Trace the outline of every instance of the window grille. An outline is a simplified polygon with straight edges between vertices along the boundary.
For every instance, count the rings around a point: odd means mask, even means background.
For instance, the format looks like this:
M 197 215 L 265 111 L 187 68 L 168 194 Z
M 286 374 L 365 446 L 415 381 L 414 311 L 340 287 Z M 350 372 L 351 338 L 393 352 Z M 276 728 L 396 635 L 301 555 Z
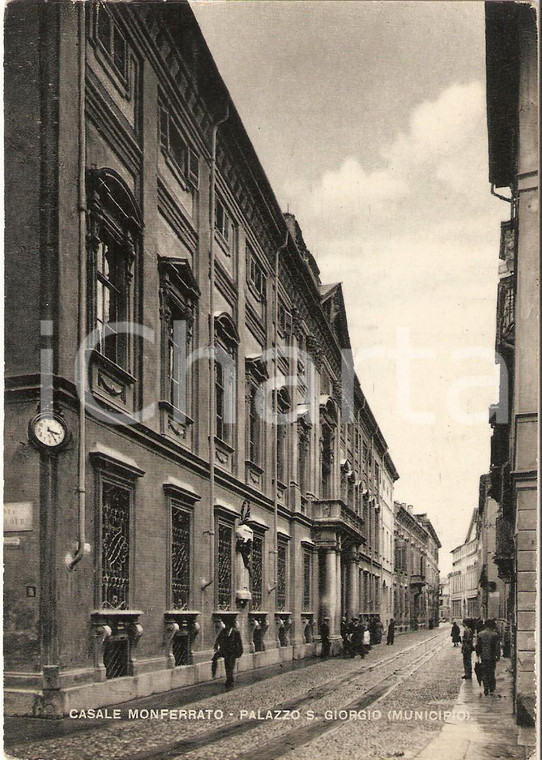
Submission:
M 231 527 L 223 524 L 219 524 L 218 533 L 218 574 L 217 595 L 218 609 L 223 610 L 229 609 L 231 604 L 232 574 L 232 538 L 233 532 Z
M 190 516 L 186 511 L 173 504 L 172 510 L 171 584 L 172 602 L 173 609 L 187 609 L 189 605 L 190 571 Z
M 252 605 L 252 610 L 261 610 L 262 606 L 263 576 L 263 537 L 254 534 L 252 550 L 252 574 L 251 583 Z
M 102 606 L 111 608 L 124 609 L 129 607 L 128 599 L 129 589 L 129 563 L 130 559 L 129 546 L 130 490 L 111 483 L 104 483 L 102 493 Z
M 113 637 L 105 641 L 103 662 L 106 670 L 106 679 L 112 679 L 130 675 L 130 639 L 126 636 L 124 637 Z
M 303 610 L 306 611 L 311 609 L 312 601 L 312 553 L 308 550 L 304 550 L 303 557 Z
M 287 549 L 286 544 L 280 542 L 278 546 L 277 563 L 277 594 L 276 598 L 277 606 L 277 610 L 282 611 L 286 609 L 287 583 Z
M 190 649 L 190 635 L 181 635 L 177 634 L 173 639 L 171 647 L 176 667 L 178 666 L 191 664 Z

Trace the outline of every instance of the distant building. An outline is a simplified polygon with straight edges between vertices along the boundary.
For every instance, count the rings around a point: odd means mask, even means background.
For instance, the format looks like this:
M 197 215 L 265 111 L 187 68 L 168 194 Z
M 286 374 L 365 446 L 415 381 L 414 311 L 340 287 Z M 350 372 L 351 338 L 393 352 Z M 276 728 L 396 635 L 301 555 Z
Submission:
M 489 176 L 492 193 L 505 201 L 507 218 L 501 225 L 501 235 L 496 334 L 496 351 L 501 370 L 500 401 L 489 411 L 493 432 L 491 447 L 491 498 L 497 502 L 495 560 L 499 575 L 509 590 L 506 610 L 512 630 L 516 710 L 518 723 L 533 724 L 536 700 L 535 672 L 537 588 L 537 532 L 540 526 L 537 499 L 538 382 L 539 374 L 539 302 L 538 83 L 537 9 L 533 4 L 510 2 L 486 2 L 486 57 Z
M 440 581 L 439 588 L 439 621 L 449 621 L 451 613 L 450 604 L 449 577 L 447 576 Z
M 449 576 L 449 583 L 451 614 L 452 620 L 459 621 L 467 617 L 472 618 L 479 617 L 480 612 L 479 608 L 478 591 L 479 571 L 477 529 L 477 509 L 472 515 L 465 542 L 452 550 L 452 559 L 453 569 Z
M 437 624 L 439 620 L 438 603 L 439 582 L 438 559 L 438 551 L 441 545 L 432 525 L 426 515 L 415 515 L 412 506 L 404 503 L 395 502 L 395 555 L 394 616 L 398 632 L 421 627 L 427 627 Z

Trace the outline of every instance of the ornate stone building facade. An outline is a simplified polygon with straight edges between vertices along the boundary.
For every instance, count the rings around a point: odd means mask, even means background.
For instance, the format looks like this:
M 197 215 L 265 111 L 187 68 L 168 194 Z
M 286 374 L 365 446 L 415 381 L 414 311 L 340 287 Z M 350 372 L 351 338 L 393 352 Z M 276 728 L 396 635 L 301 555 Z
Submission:
M 382 434 L 353 371 L 345 309 L 339 284 L 325 285 L 293 215 L 283 214 L 187 3 L 47 3 L 22 0 L 9 5 L 6 15 L 6 477 L 5 627 L 6 707 L 8 714 L 60 715 L 72 708 L 106 705 L 208 679 L 215 636 L 227 617 L 235 619 L 246 649 L 237 667 L 246 669 L 315 653 L 322 616 L 328 616 L 336 638 L 341 615 L 374 612 L 389 618 L 391 503 L 397 473 Z
M 398 632 L 437 625 L 439 621 L 439 588 L 438 551 L 441 545 L 430 521 L 425 514 L 419 515 L 414 514 L 412 505 L 395 502 L 394 549 L 394 568 L 395 572 L 394 591 L 394 618 Z
M 490 410 L 490 422 L 493 429 L 491 448 L 491 496 L 498 504 L 495 559 L 500 577 L 508 587 L 507 613 L 512 632 L 516 709 L 519 723 L 533 724 L 535 711 L 535 650 L 537 540 L 539 521 L 537 506 L 538 381 L 539 375 L 539 222 L 538 173 L 538 49 L 536 7 L 521 3 L 486 2 L 486 51 L 489 178 L 492 193 L 507 204 L 506 219 L 502 222 L 496 328 L 496 352 L 501 371 L 500 399 Z

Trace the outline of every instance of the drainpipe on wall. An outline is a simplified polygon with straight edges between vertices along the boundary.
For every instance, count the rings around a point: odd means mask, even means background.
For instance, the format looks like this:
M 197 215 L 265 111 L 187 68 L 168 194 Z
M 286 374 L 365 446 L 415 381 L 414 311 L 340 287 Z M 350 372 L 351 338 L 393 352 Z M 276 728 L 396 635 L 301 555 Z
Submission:
M 280 253 L 288 246 L 289 232 L 287 231 L 283 244 L 276 250 L 275 257 L 274 286 L 274 341 L 273 362 L 274 366 L 273 397 L 273 402 L 272 406 L 275 425 L 272 450 L 273 454 L 273 499 L 274 511 L 273 515 L 274 525 L 274 577 L 273 590 L 276 592 L 278 580 L 278 487 L 278 466 L 277 457 L 278 453 L 277 438 L 278 394 L 278 308 L 279 300 L 278 296 L 279 276 L 279 263 Z
M 86 354 L 81 349 L 86 338 L 87 298 L 86 213 L 86 185 L 85 181 L 86 161 L 85 87 L 85 73 L 86 61 L 85 2 L 78 5 L 79 20 L 78 108 L 79 130 L 78 163 L 79 251 L 79 281 L 78 296 L 79 300 L 78 321 L 78 343 L 77 368 L 80 386 L 78 390 L 79 413 L 78 418 L 78 482 L 76 491 L 78 496 L 78 529 L 77 546 L 75 552 L 67 554 L 65 560 L 68 570 L 72 570 L 80 562 L 84 555 L 90 553 L 90 545 L 86 543 L 86 416 L 84 382 L 86 371 Z
M 208 323 L 209 345 L 209 382 L 208 405 L 208 442 L 209 464 L 209 493 L 210 505 L 209 528 L 207 532 L 209 536 L 209 579 L 201 578 L 201 585 L 202 594 L 214 582 L 214 538 L 215 534 L 214 523 L 215 489 L 215 421 L 214 352 L 214 301 L 215 267 L 214 236 L 216 199 L 216 165 L 217 135 L 219 126 L 229 118 L 229 102 L 227 102 L 224 117 L 215 123 L 212 128 L 210 169 L 209 226 L 210 233 L 209 246 L 209 312 Z

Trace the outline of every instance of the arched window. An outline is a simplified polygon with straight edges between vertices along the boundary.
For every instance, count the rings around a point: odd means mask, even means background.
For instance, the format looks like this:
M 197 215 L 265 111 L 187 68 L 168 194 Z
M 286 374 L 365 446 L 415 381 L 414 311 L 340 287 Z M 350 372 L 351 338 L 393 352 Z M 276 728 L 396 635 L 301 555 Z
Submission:
M 114 170 L 104 168 L 97 170 L 90 170 L 87 175 L 88 213 L 89 295 L 89 332 L 96 330 L 95 350 L 104 358 L 118 367 L 132 374 L 135 368 L 133 337 L 124 329 L 118 330 L 117 323 L 134 322 L 136 311 L 135 284 L 138 279 L 134 276 L 141 248 L 142 218 L 134 196 L 122 178 Z

